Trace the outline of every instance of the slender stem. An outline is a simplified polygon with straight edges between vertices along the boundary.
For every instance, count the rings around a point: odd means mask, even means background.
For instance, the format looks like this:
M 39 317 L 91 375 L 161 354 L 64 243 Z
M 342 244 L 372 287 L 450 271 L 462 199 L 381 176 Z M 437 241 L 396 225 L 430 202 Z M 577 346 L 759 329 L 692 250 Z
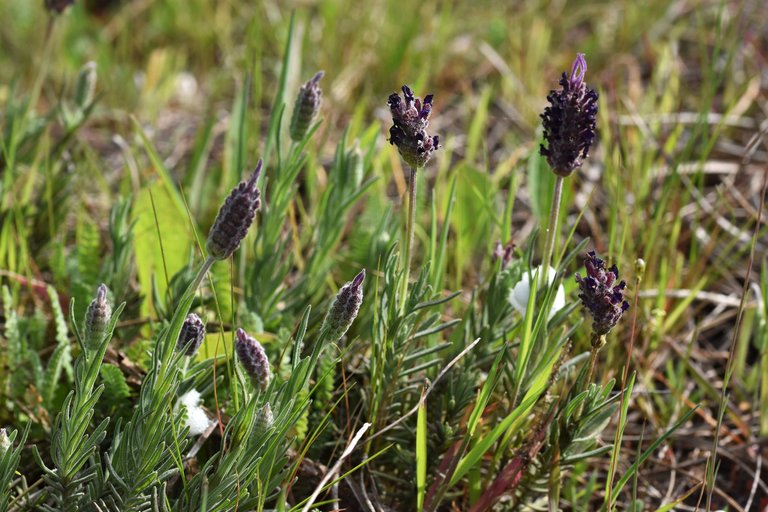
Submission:
M 623 430 L 621 425 L 622 415 L 625 405 L 625 401 L 630 398 L 625 395 L 626 387 L 633 351 L 636 330 L 637 312 L 637 304 L 640 285 L 643 275 L 642 273 L 636 271 L 635 286 L 629 344 L 627 348 L 627 356 L 622 376 L 620 395 L 620 402 L 618 414 L 618 422 L 614 437 L 614 445 L 611 456 L 610 477 L 610 481 L 607 487 L 607 495 L 606 502 L 610 506 L 612 499 L 612 490 L 620 453 L 619 446 Z
M 592 382 L 594 375 L 600 347 L 593 346 L 591 350 L 590 357 L 590 363 L 585 382 L 585 386 L 589 386 Z
M 588 390 L 593 380 L 600 349 L 605 345 L 606 339 L 605 335 L 598 336 L 593 334 L 592 346 L 590 354 L 590 360 L 588 369 L 585 380 L 582 382 L 584 390 Z M 577 419 L 581 417 L 584 409 L 585 401 L 584 399 L 579 405 L 574 416 Z
M 417 168 L 410 168 L 409 183 L 408 187 L 409 191 L 407 208 L 408 212 L 408 216 L 405 235 L 404 264 L 403 269 L 401 303 L 401 312 L 404 312 L 407 299 L 408 287 L 412 255 L 412 248 L 414 235 L 413 234 L 415 220 L 416 200 L 416 191 L 417 183 L 416 178 Z
M 539 274 L 538 281 L 538 287 L 541 287 L 548 282 L 549 269 L 553 254 L 556 240 L 558 221 L 564 178 L 561 176 L 557 175 L 556 179 L 550 216 L 546 234 L 546 239 L 542 261 L 542 270 Z

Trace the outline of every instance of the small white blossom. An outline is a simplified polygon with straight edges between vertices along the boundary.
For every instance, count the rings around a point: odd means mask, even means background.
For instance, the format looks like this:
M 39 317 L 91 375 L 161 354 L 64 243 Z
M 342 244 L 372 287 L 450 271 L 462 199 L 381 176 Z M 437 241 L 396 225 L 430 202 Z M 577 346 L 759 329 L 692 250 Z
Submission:
M 539 266 L 530 273 L 530 277 L 528 272 L 524 272 L 521 279 L 509 293 L 508 300 L 515 310 L 517 310 L 521 315 L 525 316 L 530 292 L 530 278 L 537 280 L 539 274 L 542 270 L 542 266 Z M 561 283 L 556 292 L 548 318 L 551 319 L 554 314 L 565 307 L 565 295 L 564 288 Z M 556 270 L 550 266 L 548 274 L 548 284 L 552 284 L 556 276 Z
M 210 426 L 211 422 L 203 409 L 199 406 L 201 394 L 197 390 L 192 389 L 180 397 L 179 404 L 187 408 L 187 425 L 189 429 L 189 435 L 194 436 L 199 435 L 206 431 Z

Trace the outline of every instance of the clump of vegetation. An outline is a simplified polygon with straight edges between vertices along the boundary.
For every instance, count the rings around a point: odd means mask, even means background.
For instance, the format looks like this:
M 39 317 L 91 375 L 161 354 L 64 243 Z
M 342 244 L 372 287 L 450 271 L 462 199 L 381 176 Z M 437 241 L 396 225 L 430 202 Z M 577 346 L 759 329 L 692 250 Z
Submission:
M 762 477 L 760 439 L 768 432 L 766 372 L 768 274 L 753 276 L 766 240 L 763 219 L 767 172 L 757 186 L 737 181 L 762 139 L 741 91 L 723 77 L 738 50 L 726 3 L 701 23 L 718 23 L 716 46 L 699 63 L 705 99 L 687 106 L 671 46 L 638 10 L 620 3 L 659 57 L 644 77 L 615 58 L 577 56 L 557 83 L 551 55 L 527 49 L 524 60 L 502 49 L 522 43 L 493 23 L 497 11 L 423 3 L 410 30 L 394 2 L 380 3 L 392 21 L 338 0 L 291 15 L 237 1 L 237 14 L 216 2 L 80 2 L 47 0 L 33 7 L 23 2 L 7 3 L 36 15 L 1 37 L 18 45 L 42 37 L 39 58 L 21 65 L 0 57 L 0 77 L 18 66 L 17 80 L 1 85 L 0 261 L 3 311 L 0 345 L 0 511 L 469 510 L 746 510 L 768 496 Z M 531 4 L 520 14 L 536 43 L 599 49 L 605 35 L 589 23 L 590 35 L 550 42 L 556 24 L 581 28 L 583 20 Z M 750 128 L 727 191 L 710 181 L 710 168 Z M 463 62 L 448 43 L 466 29 L 495 72 Z M 694 120 L 654 118 L 655 91 L 670 89 L 658 106 L 700 110 Z M 131 35 L 160 33 L 177 42 L 151 51 Z M 399 75 L 440 92 L 419 98 L 407 84 L 394 93 Z M 324 68 L 300 86 L 301 57 Z M 635 55 L 637 48 L 618 38 L 613 54 Z M 135 55 L 99 41 L 100 37 L 135 45 Z M 368 22 L 388 37 L 378 52 Z M 730 193 L 739 207 L 719 214 Z M 185 63 L 181 51 L 204 51 Z M 711 117 L 714 107 L 739 115 Z M 120 95 L 128 76 L 135 92 Z M 728 355 L 705 357 L 707 347 Z M 319 37 L 321 24 L 337 29 Z M 676 15 L 663 22 L 686 26 Z M 121 26 L 136 18 L 135 31 Z

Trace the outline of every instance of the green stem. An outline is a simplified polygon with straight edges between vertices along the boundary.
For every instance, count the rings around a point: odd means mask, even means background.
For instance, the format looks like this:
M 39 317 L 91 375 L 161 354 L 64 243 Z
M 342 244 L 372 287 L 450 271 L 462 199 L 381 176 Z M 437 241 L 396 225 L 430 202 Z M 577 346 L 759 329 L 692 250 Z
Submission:
M 594 345 L 591 350 L 589 367 L 588 370 L 585 382 L 585 387 L 588 387 L 592 382 L 594 375 L 599 352 L 600 348 Z
M 558 221 L 564 178 L 558 175 L 556 179 L 551 210 L 550 215 L 549 222 L 546 233 L 546 239 L 542 261 L 542 270 L 539 274 L 538 279 L 538 288 L 543 287 L 548 281 L 549 269 L 553 254 L 556 240 Z
M 408 187 L 409 191 L 407 208 L 408 212 L 408 217 L 406 227 L 404 257 L 404 265 L 402 269 L 402 289 L 400 309 L 404 313 L 407 299 L 408 287 L 412 255 L 412 248 L 414 235 L 413 233 L 415 220 L 416 200 L 416 186 L 417 188 L 416 176 L 417 168 L 410 168 L 409 183 Z

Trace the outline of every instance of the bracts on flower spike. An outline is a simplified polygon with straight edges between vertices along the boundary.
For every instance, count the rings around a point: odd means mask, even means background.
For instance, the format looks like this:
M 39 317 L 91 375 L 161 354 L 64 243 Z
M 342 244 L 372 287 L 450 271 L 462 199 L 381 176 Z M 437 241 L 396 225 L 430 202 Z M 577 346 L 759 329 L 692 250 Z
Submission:
M 186 318 L 182 325 L 177 343 L 177 351 L 184 351 L 185 356 L 193 357 L 198 351 L 204 340 L 206 332 L 205 326 L 201 318 L 196 313 L 190 313 Z
M 295 102 L 289 130 L 291 138 L 294 142 L 301 142 L 304 138 L 312 122 L 317 115 L 319 111 L 322 100 L 322 91 L 319 86 L 319 82 L 324 75 L 324 71 L 319 71 L 305 85 L 301 87 Z
M 604 339 L 606 334 L 617 324 L 623 314 L 630 306 L 623 296 L 626 285 L 625 281 L 618 281 L 619 275 L 618 269 L 615 264 L 607 270 L 604 261 L 597 257 L 595 251 L 590 251 L 585 259 L 585 265 L 587 272 L 587 276 L 583 278 L 577 273 L 576 278 L 580 291 L 579 297 L 593 319 L 592 327 L 595 340 Z
M 85 317 L 84 342 L 87 348 L 91 350 L 96 350 L 102 343 L 107 332 L 112 313 L 112 308 L 107 298 L 107 289 L 106 285 L 102 284 L 97 288 L 97 295 L 88 306 Z
M 554 173 L 560 176 L 567 177 L 581 165 L 581 159 L 586 158 L 595 136 L 598 107 L 598 93 L 586 86 L 584 79 L 587 67 L 584 54 L 579 53 L 573 63 L 570 77 L 564 72 L 560 81 L 561 89 L 551 91 L 547 98 L 550 104 L 541 115 L 543 121 L 545 145 L 541 145 L 540 150 L 541 155 L 546 157 L 548 163 Z
M 326 334 L 326 339 L 332 343 L 338 342 L 347 331 L 357 316 L 363 299 L 363 289 L 362 284 L 365 277 L 365 270 L 362 270 L 352 281 L 348 282 L 340 289 L 331 306 L 324 320 L 321 328 Z
M 432 107 L 433 95 L 426 95 L 422 103 L 421 98 L 416 98 L 411 90 L 407 85 L 402 85 L 403 99 L 396 93 L 391 94 L 388 99 L 388 104 L 392 117 L 393 125 L 390 129 L 390 143 L 397 146 L 399 152 L 404 161 L 414 169 L 424 167 L 435 150 L 439 148 L 439 139 L 437 135 L 431 136 L 427 133 L 428 122 Z
M 272 375 L 268 359 L 265 351 L 261 344 L 255 339 L 247 334 L 243 329 L 238 328 L 236 332 L 235 350 L 240 361 L 243 367 L 255 386 L 259 389 L 265 391 L 271 379 Z
M 256 185 L 262 166 L 262 161 L 260 160 L 248 181 L 244 181 L 234 188 L 221 207 L 219 211 L 213 226 L 210 231 L 206 245 L 210 257 L 217 260 L 223 260 L 229 258 L 240 245 L 253 221 L 256 213 L 260 206 L 260 192 Z

